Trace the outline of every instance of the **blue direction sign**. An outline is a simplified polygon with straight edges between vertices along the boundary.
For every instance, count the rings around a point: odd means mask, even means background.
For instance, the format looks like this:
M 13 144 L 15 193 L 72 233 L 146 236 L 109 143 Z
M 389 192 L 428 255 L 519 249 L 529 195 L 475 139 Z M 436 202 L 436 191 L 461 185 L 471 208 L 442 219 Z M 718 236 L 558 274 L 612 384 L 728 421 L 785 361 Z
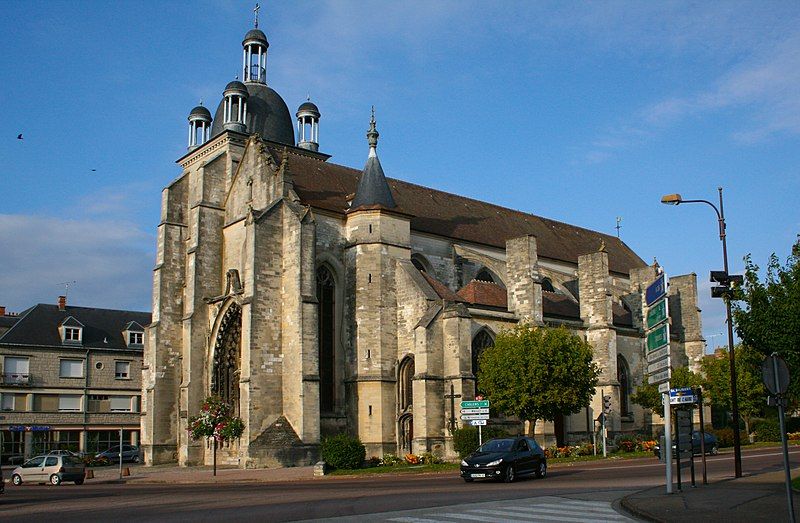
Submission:
M 688 387 L 683 387 L 681 388 L 676 388 L 670 389 L 669 393 L 670 397 L 670 404 L 687 404 L 694 403 L 696 400 L 692 389 Z
M 651 306 L 655 302 L 666 295 L 666 284 L 665 275 L 663 272 L 656 280 L 647 287 L 645 297 L 647 306 Z

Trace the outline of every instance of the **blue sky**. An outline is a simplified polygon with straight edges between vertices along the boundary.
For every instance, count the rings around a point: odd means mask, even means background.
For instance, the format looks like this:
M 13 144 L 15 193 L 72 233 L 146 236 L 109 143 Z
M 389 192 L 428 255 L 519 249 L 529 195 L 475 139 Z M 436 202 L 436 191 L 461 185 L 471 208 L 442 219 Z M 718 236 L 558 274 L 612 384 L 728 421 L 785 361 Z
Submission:
M 375 104 L 380 134 L 379 155 L 387 175 L 612 234 L 618 216 L 622 218 L 621 238 L 649 263 L 655 257 L 670 275 L 698 273 L 705 336 L 719 345 L 725 328 L 723 304 L 709 298 L 708 270 L 723 268 L 714 210 L 702 205 L 663 206 L 660 195 L 679 191 L 685 198 L 717 200 L 716 186 L 724 186 L 731 270 L 741 271 L 747 252 L 762 266 L 773 251 L 785 259 L 800 228 L 796 203 L 800 185 L 800 9 L 798 2 L 425 2 L 332 1 L 262 2 L 261 26 L 270 40 L 267 82 L 283 96 L 292 111 L 309 95 L 322 111 L 320 143 L 335 163 L 361 168 L 367 156 L 366 134 L 370 106 Z M 251 2 L 6 2 L 0 24 L 0 178 L 4 192 L 0 209 L 0 304 L 15 312 L 38 302 L 52 303 L 70 281 L 69 302 L 80 305 L 149 310 L 161 189 L 181 173 L 174 161 L 186 152 L 187 113 L 200 99 L 213 108 L 240 67 L 242 35 L 252 26 Z

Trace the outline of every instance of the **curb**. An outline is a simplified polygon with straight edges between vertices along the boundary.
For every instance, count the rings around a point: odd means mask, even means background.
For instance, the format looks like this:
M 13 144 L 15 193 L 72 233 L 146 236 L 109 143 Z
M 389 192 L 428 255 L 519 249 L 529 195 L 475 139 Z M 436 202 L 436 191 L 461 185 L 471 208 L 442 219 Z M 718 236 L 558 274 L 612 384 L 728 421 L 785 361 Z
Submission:
M 620 507 L 629 514 L 637 518 L 647 521 L 657 523 L 661 523 L 666 520 L 657 519 L 651 514 L 641 510 L 628 500 L 628 498 L 639 493 L 633 493 L 635 494 L 630 494 L 624 497 L 619 500 Z

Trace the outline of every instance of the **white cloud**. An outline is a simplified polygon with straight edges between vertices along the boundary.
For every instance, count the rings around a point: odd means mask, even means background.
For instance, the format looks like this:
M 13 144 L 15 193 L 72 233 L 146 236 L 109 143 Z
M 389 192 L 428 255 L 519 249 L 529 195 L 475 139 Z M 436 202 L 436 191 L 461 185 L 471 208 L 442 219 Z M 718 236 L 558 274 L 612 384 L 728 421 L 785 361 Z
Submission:
M 11 311 L 19 311 L 40 302 L 55 303 L 57 296 L 64 293 L 64 282 L 77 282 L 69 288 L 69 302 L 76 305 L 139 310 L 150 310 L 154 239 L 129 222 L 117 221 L 71 220 L 48 217 L 0 214 L 0 250 L 3 254 L 3 269 L 0 273 L 0 305 L 4 305 Z

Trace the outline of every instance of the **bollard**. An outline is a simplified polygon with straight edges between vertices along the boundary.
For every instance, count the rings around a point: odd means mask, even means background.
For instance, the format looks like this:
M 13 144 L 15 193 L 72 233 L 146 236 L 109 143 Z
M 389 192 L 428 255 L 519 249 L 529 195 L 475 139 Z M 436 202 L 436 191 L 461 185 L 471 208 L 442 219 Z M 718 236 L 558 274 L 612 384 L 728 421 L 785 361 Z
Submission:
M 88 468 L 85 471 L 85 479 L 93 479 L 94 477 L 93 470 Z
M 125 476 L 130 476 L 130 471 L 129 467 L 125 467 L 122 472 L 122 475 Z

